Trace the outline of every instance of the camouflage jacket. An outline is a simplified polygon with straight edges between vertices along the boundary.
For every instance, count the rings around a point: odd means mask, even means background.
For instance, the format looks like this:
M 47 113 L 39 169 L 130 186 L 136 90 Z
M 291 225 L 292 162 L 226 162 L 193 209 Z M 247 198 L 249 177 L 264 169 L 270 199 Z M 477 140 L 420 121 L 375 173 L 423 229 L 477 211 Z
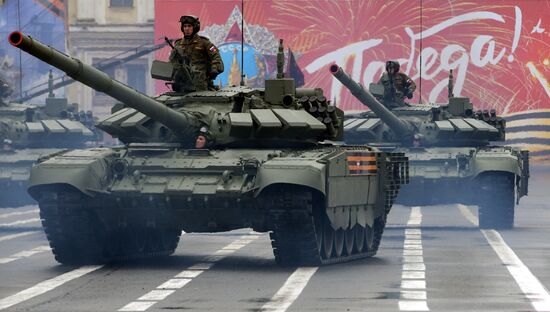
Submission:
M 384 85 L 385 92 L 384 93 L 384 99 L 389 101 L 393 101 L 399 103 L 403 103 L 404 99 L 408 93 L 412 95 L 416 88 L 416 84 L 405 73 L 399 72 L 391 79 L 387 72 L 385 72 L 379 81 L 379 83 Z
M 222 59 L 218 49 L 212 44 L 208 38 L 195 34 L 192 38 L 188 39 L 187 38 L 179 39 L 175 42 L 175 47 L 183 57 L 188 59 L 193 72 L 195 89 L 198 91 L 208 90 L 210 85 L 212 87 L 212 77 L 224 71 L 224 67 Z M 179 62 L 174 51 L 170 55 L 170 62 Z

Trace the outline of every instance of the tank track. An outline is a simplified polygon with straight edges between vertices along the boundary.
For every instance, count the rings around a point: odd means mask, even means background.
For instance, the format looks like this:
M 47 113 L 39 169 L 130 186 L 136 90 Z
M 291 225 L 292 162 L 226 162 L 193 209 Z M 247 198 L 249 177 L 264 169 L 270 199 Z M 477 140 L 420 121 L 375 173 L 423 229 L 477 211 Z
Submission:
M 479 219 L 479 227 L 483 229 L 511 229 L 514 225 L 515 203 L 515 195 L 514 176 L 509 174 L 494 174 L 490 173 L 480 177 L 480 188 L 482 191 L 480 195 L 482 197 L 479 203 L 478 217 Z
M 149 257 L 167 256 L 174 252 L 179 241 L 181 231 L 173 229 L 145 229 L 145 227 L 125 227 L 112 231 L 107 232 L 92 209 L 82 204 L 87 201 L 80 192 L 66 188 L 52 188 L 43 192 L 39 201 L 40 213 L 42 224 L 56 260 L 63 264 L 92 264 L 125 261 Z
M 272 192 L 269 197 L 268 215 L 271 228 L 270 237 L 276 262 L 283 265 L 298 265 L 313 266 L 340 263 L 374 256 L 378 249 L 386 222 L 386 215 L 375 219 L 372 243 L 370 247 L 365 246 L 362 250 L 353 249 L 351 253 L 346 252 L 346 245 L 341 255 L 332 252 L 328 258 L 324 253 L 322 234 L 320 228 L 323 223 L 327 226 L 328 218 L 324 212 L 324 206 L 314 206 L 320 202 L 314 198 L 314 194 L 308 191 L 283 189 L 277 192 Z M 352 228 L 346 231 L 353 231 Z

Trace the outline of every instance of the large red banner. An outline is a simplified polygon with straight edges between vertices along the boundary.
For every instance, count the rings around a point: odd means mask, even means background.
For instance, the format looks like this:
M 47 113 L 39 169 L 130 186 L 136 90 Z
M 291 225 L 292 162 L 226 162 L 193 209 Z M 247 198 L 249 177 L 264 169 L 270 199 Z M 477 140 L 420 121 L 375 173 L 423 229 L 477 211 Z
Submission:
M 208 37 L 220 48 L 226 69 L 217 84 L 236 84 L 240 73 L 240 52 L 241 23 L 244 16 L 244 72 L 250 85 L 260 84 L 262 79 L 273 75 L 275 69 L 274 62 L 279 38 L 284 39 L 285 46 L 291 49 L 297 66 L 291 70 L 303 72 L 305 87 L 323 87 L 326 96 L 342 109 L 351 110 L 365 109 L 329 74 L 328 65 L 335 63 L 341 66 L 357 81 L 365 85 L 378 80 L 384 69 L 385 60 L 398 60 L 403 72 L 412 77 L 418 87 L 412 103 L 442 103 L 446 101 L 449 71 L 453 69 L 454 83 L 454 95 L 470 97 L 476 109 L 496 109 L 499 114 L 509 116 L 509 143 L 530 144 L 531 150 L 540 156 L 549 155 L 550 134 L 550 0 L 494 0 L 480 1 L 404 0 L 386 1 L 364 0 L 252 0 L 244 1 L 244 14 L 241 1 L 185 0 L 156 0 L 156 38 L 181 36 L 178 23 L 180 15 L 195 15 L 201 17 L 201 34 Z M 168 48 L 157 53 L 158 58 L 167 58 Z

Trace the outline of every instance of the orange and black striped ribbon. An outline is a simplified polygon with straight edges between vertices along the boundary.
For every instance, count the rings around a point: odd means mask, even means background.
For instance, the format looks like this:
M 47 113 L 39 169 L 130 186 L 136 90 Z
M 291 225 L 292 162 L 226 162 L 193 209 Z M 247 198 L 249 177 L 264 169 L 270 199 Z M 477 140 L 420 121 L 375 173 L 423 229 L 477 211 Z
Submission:
M 377 168 L 376 157 L 374 153 L 364 152 L 349 152 L 346 157 L 348 167 L 349 175 L 375 175 L 377 172 Z

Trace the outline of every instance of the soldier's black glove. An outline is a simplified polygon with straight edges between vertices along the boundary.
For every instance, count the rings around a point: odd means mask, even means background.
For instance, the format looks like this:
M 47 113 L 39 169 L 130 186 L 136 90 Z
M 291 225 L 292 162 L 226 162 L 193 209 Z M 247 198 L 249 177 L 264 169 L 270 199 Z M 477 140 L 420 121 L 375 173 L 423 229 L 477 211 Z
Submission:
M 406 95 L 407 98 L 410 99 L 413 97 L 413 92 L 409 90 L 408 91 Z

